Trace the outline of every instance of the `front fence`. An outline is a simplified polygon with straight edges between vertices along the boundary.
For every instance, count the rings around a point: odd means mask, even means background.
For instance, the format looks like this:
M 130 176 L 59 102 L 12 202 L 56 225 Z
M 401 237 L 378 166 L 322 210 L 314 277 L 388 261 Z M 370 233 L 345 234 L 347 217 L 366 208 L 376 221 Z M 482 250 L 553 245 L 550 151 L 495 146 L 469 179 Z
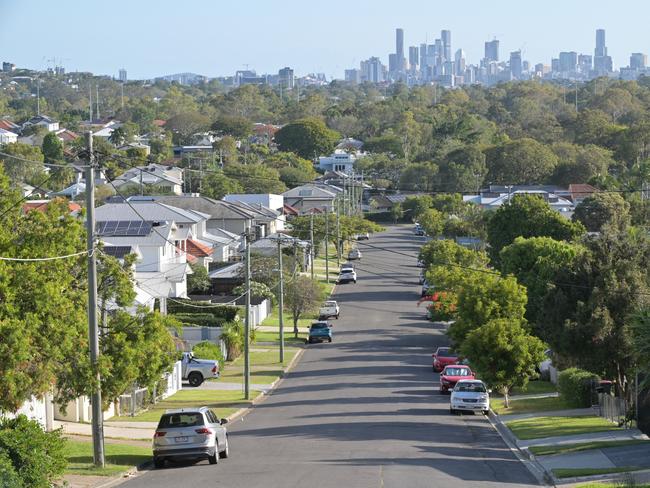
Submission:
M 607 393 L 598 393 L 599 415 L 608 420 L 621 426 L 626 425 L 626 420 L 628 408 L 627 407 L 627 403 L 624 398 L 616 397 Z

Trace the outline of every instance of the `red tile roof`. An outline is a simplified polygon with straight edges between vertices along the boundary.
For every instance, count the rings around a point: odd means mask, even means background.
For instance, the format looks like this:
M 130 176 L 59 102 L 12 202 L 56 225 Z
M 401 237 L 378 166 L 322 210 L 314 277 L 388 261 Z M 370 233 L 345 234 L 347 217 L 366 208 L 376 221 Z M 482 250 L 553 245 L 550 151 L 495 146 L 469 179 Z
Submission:
M 80 136 L 79 135 L 72 131 L 66 129 L 66 130 L 62 131 L 57 134 L 57 137 L 61 138 L 64 141 L 72 141 L 78 138 Z
M 159 119 L 155 119 L 153 122 L 153 124 L 159 127 L 165 126 L 166 122 L 167 121 Z
M 14 131 L 20 127 L 16 124 L 8 120 L 4 119 L 0 119 L 0 128 L 10 131 Z
M 283 214 L 286 215 L 292 215 L 296 216 L 299 215 L 299 211 L 294 207 L 288 204 L 284 204 L 283 209 Z
M 586 198 L 599 191 L 598 189 L 588 184 L 570 184 L 568 190 L 571 195 L 571 197 L 574 202 L 577 200 Z
M 28 213 L 29 211 L 36 210 L 44 212 L 51 200 L 36 200 L 32 201 L 28 201 L 23 204 L 22 209 L 23 213 Z M 68 207 L 70 212 L 76 212 L 80 211 L 82 207 L 78 204 L 74 202 L 68 202 Z
M 191 239 L 187 239 L 186 244 L 186 250 L 187 254 L 196 257 L 210 257 L 212 254 L 212 249 L 208 246 L 196 241 Z

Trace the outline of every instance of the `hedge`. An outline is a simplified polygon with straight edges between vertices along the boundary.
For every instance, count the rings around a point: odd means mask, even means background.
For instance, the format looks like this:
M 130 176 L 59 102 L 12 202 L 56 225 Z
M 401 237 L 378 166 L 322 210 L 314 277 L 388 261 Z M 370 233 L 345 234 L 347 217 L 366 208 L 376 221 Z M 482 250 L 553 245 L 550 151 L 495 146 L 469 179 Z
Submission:
M 229 305 L 212 305 L 208 302 L 200 302 L 188 300 L 180 300 L 184 303 L 179 303 L 179 301 L 172 301 L 168 301 L 167 309 L 169 314 L 206 314 L 223 319 L 226 321 L 234 321 L 238 313 L 237 307 Z
M 219 361 L 220 366 L 223 366 L 223 362 L 224 360 L 221 349 L 219 346 L 212 342 L 208 341 L 202 341 L 193 346 L 192 351 L 195 357 L 199 359 L 209 359 Z
M 215 327 L 221 327 L 229 321 L 222 317 L 215 316 L 208 313 L 179 313 L 170 315 L 173 317 L 184 325 L 194 326 Z
M 577 408 L 586 408 L 592 406 L 592 396 L 593 382 L 601 379 L 596 374 L 576 368 L 569 368 L 560 373 L 558 379 L 558 388 L 560 395 L 568 405 Z

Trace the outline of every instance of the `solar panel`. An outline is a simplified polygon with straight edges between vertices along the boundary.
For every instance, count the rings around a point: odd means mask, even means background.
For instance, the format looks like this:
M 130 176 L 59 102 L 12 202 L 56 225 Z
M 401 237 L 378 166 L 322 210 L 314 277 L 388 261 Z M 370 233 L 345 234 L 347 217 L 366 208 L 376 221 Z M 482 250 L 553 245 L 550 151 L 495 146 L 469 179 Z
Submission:
M 153 224 L 152 222 L 138 220 L 136 221 L 101 221 L 96 223 L 96 231 L 98 236 L 146 236 L 150 234 Z
M 131 253 L 131 246 L 107 246 L 103 248 L 103 252 L 108 255 L 112 256 L 118 259 L 123 259 L 126 255 Z

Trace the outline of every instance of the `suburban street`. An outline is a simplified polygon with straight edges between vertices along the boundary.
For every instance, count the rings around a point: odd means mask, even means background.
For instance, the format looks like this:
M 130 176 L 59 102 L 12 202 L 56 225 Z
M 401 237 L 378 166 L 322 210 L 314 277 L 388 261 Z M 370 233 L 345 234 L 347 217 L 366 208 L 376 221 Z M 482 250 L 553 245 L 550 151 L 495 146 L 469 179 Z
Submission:
M 443 330 L 424 319 L 425 310 L 416 306 L 420 289 L 415 255 L 424 238 L 415 237 L 410 226 L 394 227 L 358 245 L 364 256 L 357 266 L 359 283 L 338 286 L 334 296 L 341 306 L 341 319 L 334 321 L 334 342 L 310 345 L 298 364 L 273 393 L 242 419 L 229 424 L 231 458 L 212 466 L 205 461 L 197 464 L 170 465 L 165 469 L 148 472 L 124 484 L 129 488 L 147 487 L 166 488 L 215 486 L 256 488 L 319 487 L 390 487 L 531 486 L 537 484 L 534 478 L 509 450 L 484 416 L 468 414 L 456 416 L 449 415 L 449 397 L 438 393 L 437 375 L 431 370 L 431 353 L 439 346 L 448 343 Z

